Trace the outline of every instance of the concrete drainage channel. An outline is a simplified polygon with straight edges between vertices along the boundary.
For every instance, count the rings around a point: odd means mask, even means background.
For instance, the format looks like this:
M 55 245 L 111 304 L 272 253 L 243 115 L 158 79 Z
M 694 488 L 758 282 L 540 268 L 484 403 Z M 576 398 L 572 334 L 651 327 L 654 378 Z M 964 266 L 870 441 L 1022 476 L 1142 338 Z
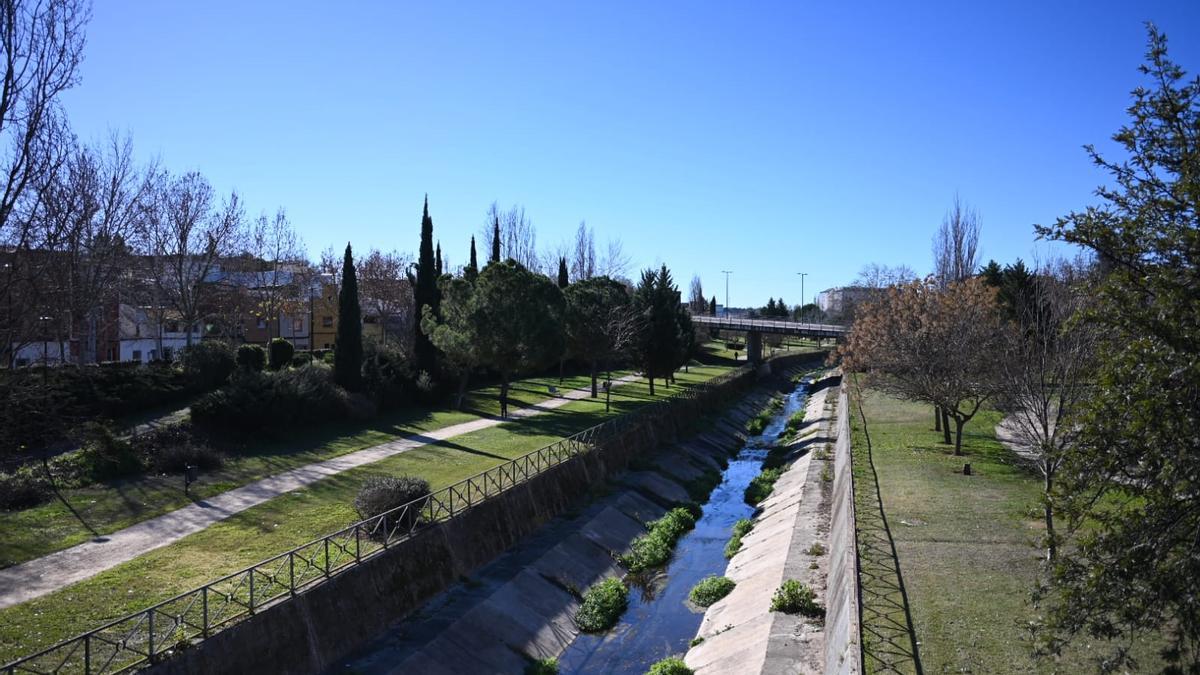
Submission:
M 798 578 L 823 594 L 825 562 L 807 553 L 829 528 L 829 490 L 816 466 L 833 463 L 813 460 L 811 451 L 825 446 L 827 380 L 812 387 L 791 385 L 789 378 L 802 370 L 798 367 L 772 377 L 774 391 L 760 386 L 703 432 L 635 465 L 580 510 L 549 523 L 517 547 L 442 594 L 329 672 L 349 673 L 522 673 L 536 660 L 556 659 L 559 673 L 642 673 L 662 657 L 683 656 L 697 672 L 819 672 L 824 661 L 819 626 L 769 610 L 772 595 L 782 578 Z M 681 537 L 667 566 L 660 571 L 628 576 L 617 560 L 646 529 L 644 523 L 662 517 L 670 508 L 695 501 L 703 502 L 703 512 L 694 529 Z M 723 553 L 734 522 L 756 512 L 741 499 L 744 488 L 759 471 L 769 444 L 782 432 L 787 419 L 798 410 L 806 410 L 806 424 L 786 452 L 791 463 L 777 483 L 774 494 L 762 504 L 755 528 L 744 538 L 741 550 L 728 562 Z M 583 591 L 603 579 L 616 577 L 631 587 L 629 605 L 616 626 L 600 634 L 581 633 L 575 622 Z M 688 593 L 699 579 L 724 572 L 739 585 L 705 612 L 687 601 Z M 760 437 L 745 439 L 744 426 L 782 387 L 789 394 Z M 705 497 L 696 488 L 720 471 L 720 483 Z

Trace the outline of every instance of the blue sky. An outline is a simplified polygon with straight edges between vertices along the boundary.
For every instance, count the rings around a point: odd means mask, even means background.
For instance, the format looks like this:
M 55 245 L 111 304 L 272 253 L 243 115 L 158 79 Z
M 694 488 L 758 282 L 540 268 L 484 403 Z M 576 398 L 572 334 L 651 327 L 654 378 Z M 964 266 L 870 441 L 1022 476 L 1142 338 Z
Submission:
M 94 7 L 81 84 L 63 99 L 74 127 L 82 139 L 99 139 L 112 130 L 129 132 L 141 157 L 157 156 L 171 171 L 201 170 L 219 191 L 239 190 L 253 214 L 284 207 L 314 256 L 326 246 L 417 250 L 422 196 L 428 192 L 437 236 L 452 265 L 461 264 L 491 202 L 525 205 L 544 248 L 569 239 L 581 219 L 595 229 L 597 244 L 618 237 L 637 268 L 666 262 L 684 289 L 693 273 L 724 303 L 723 270 L 732 270 L 731 305 L 764 304 L 769 295 L 799 301 L 799 271 L 807 272 L 806 295 L 850 281 L 869 261 L 929 271 L 931 237 L 956 192 L 982 215 L 984 257 L 1007 262 L 1047 247 L 1034 241 L 1032 227 L 1095 201 L 1091 191 L 1106 178 L 1087 161 L 1082 144 L 1112 147 L 1108 139 L 1123 122 L 1145 48 L 1144 20 L 1155 21 L 1170 37 L 1173 58 L 1193 74 L 1200 70 L 1200 2 L 844 3 L 466 3 L 166 2 L 101 0 Z

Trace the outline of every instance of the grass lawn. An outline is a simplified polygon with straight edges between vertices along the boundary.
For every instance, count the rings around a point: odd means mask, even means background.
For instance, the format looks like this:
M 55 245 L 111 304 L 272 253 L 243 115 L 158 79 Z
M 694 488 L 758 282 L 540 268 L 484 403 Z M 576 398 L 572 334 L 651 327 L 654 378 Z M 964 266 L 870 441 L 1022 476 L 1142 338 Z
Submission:
M 426 478 L 435 490 L 607 419 L 602 399 L 583 399 L 537 416 L 460 436 L 437 444 L 416 449 L 331 477 L 243 512 L 191 536 L 50 595 L 0 611 L 0 664 L 71 636 L 338 529 L 357 519 L 351 503 L 363 479 L 371 475 L 411 474 Z M 644 380 L 613 389 L 613 416 L 659 400 L 672 391 L 657 383 L 658 396 L 650 397 Z M 732 364 L 718 354 L 708 354 L 705 364 L 677 374 L 679 385 L 700 383 L 728 370 Z M 341 441 L 341 451 L 386 440 L 388 431 L 375 429 Z M 406 424 L 401 430 L 423 428 L 417 420 Z
M 187 505 L 192 500 L 184 494 L 182 475 L 145 475 L 139 477 L 61 491 L 70 508 L 59 499 L 32 508 L 6 514 L 0 524 L 0 567 L 6 567 L 54 552 Z M 403 434 L 426 431 L 499 414 L 498 384 L 471 390 L 462 411 L 415 408 L 385 414 L 367 424 L 347 422 L 307 430 L 287 438 L 266 439 L 229 457 L 221 469 L 207 473 L 190 489 L 194 498 L 208 497 L 287 470 L 387 442 Z M 510 402 L 517 409 L 546 400 L 550 384 L 564 391 L 591 386 L 587 374 L 568 377 L 559 385 L 557 376 L 526 378 L 511 385 Z
M 932 412 L 928 406 L 904 402 L 867 389 L 863 401 L 880 493 L 907 593 L 921 664 L 926 672 L 1094 672 L 1096 650 L 1083 640 L 1058 662 L 1038 661 L 1031 656 L 1026 624 L 1035 614 L 1029 598 L 1040 568 L 1041 552 L 1036 546 L 1042 527 L 1039 517 L 1040 484 L 1037 477 L 1014 463 L 1012 455 L 993 436 L 1000 415 L 994 411 L 982 411 L 965 427 L 963 445 L 966 457 L 955 457 L 932 429 Z M 864 625 L 873 611 L 886 615 L 891 609 L 869 606 L 900 600 L 899 593 L 886 585 L 886 579 L 863 575 Z M 856 457 L 855 492 L 873 492 L 857 466 L 867 447 L 851 379 L 852 443 Z M 871 632 L 865 631 L 867 672 L 883 672 L 882 661 L 872 657 Z M 1162 667 L 1150 648 L 1138 657 L 1142 665 L 1156 671 Z M 973 476 L 961 475 L 964 462 L 971 462 Z M 864 544 L 864 532 L 859 532 L 860 549 Z

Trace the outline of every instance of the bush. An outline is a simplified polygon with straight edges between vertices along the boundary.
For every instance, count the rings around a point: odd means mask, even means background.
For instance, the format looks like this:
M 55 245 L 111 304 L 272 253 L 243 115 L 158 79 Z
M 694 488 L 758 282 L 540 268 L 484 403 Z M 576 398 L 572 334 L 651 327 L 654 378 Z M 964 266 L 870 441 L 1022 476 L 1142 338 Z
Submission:
M 261 372 L 264 368 L 266 360 L 266 356 L 265 352 L 261 346 L 253 344 L 244 344 L 238 347 L 236 354 L 236 362 L 238 366 L 244 370 L 252 372 Z
M 684 506 L 671 510 L 661 518 L 648 524 L 648 532 L 634 540 L 629 553 L 621 556 L 620 562 L 632 572 L 636 573 L 662 566 L 669 560 L 671 552 L 678 538 L 694 527 L 698 515 Z
M 299 352 L 292 357 L 290 365 L 295 368 L 301 367 L 313 363 L 314 358 L 311 352 Z
M 731 537 L 726 545 L 724 553 L 726 558 L 731 558 L 742 548 L 742 539 L 753 527 L 753 522 L 749 519 L 740 519 L 733 525 Z
M 104 481 L 129 476 L 142 472 L 144 468 L 140 460 L 129 443 L 116 437 L 108 424 L 92 423 L 86 427 L 85 440 L 76 458 L 79 470 L 83 475 L 76 478 L 88 481 Z
M 761 435 L 770 421 L 770 414 L 766 412 L 762 412 L 747 421 L 746 426 L 747 433 L 754 436 Z
M 784 581 L 773 596 L 770 609 L 790 614 L 798 613 L 814 618 L 823 618 L 824 610 L 816 603 L 815 594 L 811 588 L 794 579 L 789 579 Z
M 693 670 L 689 668 L 683 660 L 677 657 L 670 657 L 661 660 L 653 664 L 648 671 L 646 675 L 693 675 Z
M 295 350 L 291 342 L 283 338 L 274 338 L 269 342 L 268 349 L 268 360 L 269 368 L 273 371 L 279 371 L 291 363 Z
M 735 588 L 736 584 L 733 580 L 723 576 L 710 576 L 703 579 L 692 588 L 689 594 L 689 599 L 694 603 L 702 607 L 707 607 L 729 594 Z
M 9 510 L 17 510 L 31 507 L 49 500 L 53 494 L 51 484 L 42 472 L 29 466 L 19 468 L 11 473 L 0 472 L 0 509 Z
M 769 497 L 777 480 L 779 479 L 783 472 L 781 468 L 768 468 L 763 470 L 760 474 L 751 480 L 744 493 L 744 499 L 746 503 L 752 506 L 756 506 Z
M 393 406 L 405 403 L 412 387 L 412 376 L 407 357 L 401 350 L 393 345 L 372 340 L 365 343 L 362 370 L 364 389 L 375 401 L 384 406 Z
M 329 368 L 317 364 L 270 374 L 243 370 L 236 373 L 228 385 L 199 399 L 191 408 L 191 418 L 196 425 L 207 429 L 248 431 L 267 430 L 282 431 L 338 419 L 345 419 L 349 410 L 349 396 L 334 385 Z
M 615 578 L 607 578 L 590 587 L 584 595 L 581 605 L 575 616 L 575 620 L 581 631 L 592 633 L 605 631 L 615 625 L 628 605 L 628 590 L 620 580 Z
M 181 360 L 183 371 L 199 390 L 211 390 L 224 384 L 238 365 L 233 351 L 226 342 L 209 340 L 185 348 L 182 353 Z
M 385 477 L 376 476 L 365 479 L 354 501 L 354 508 L 362 520 L 368 520 L 430 494 L 430 487 L 427 481 L 413 476 Z M 381 529 L 374 530 L 381 535 L 395 528 L 410 529 L 417 524 L 420 514 L 418 510 L 411 509 L 403 513 L 389 516 Z
M 559 671 L 558 662 L 556 658 L 550 657 L 549 658 L 530 660 L 524 671 L 524 675 L 557 675 Z

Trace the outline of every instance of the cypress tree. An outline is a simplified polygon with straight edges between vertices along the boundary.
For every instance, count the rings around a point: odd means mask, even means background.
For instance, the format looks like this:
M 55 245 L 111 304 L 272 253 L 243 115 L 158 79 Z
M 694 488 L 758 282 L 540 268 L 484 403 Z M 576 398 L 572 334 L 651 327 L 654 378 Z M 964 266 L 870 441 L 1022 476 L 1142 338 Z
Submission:
M 436 244 L 435 261 L 435 266 L 436 276 L 440 277 L 444 273 L 442 252 L 440 246 L 440 240 Z
M 419 255 L 414 290 L 415 307 L 420 314 L 427 305 L 436 317 L 439 311 L 439 301 L 437 285 L 437 263 L 434 257 L 433 234 L 433 224 L 428 209 L 428 199 L 426 195 L 422 219 Z M 415 334 L 414 345 L 415 366 L 418 372 L 424 371 L 432 377 L 436 375 L 436 365 L 437 353 L 436 349 L 422 329 L 420 321 L 414 321 Z
M 709 316 L 716 316 L 717 312 L 717 300 L 715 294 L 711 300 L 709 306 Z
M 565 257 L 560 257 L 557 284 L 560 289 L 566 288 L 569 284 L 568 272 Z
M 468 281 L 472 283 L 477 279 L 479 272 L 477 260 L 475 239 L 472 235 L 471 240 L 469 262 L 468 266 L 464 271 L 464 278 Z
M 494 263 L 499 263 L 501 258 L 500 231 L 500 224 L 498 215 L 494 218 L 493 229 L 493 236 L 491 257 L 489 262 Z
M 348 242 L 344 256 L 341 289 L 339 295 L 339 313 L 335 344 L 334 374 L 336 383 L 351 392 L 360 391 L 362 382 L 361 371 L 363 350 L 361 318 L 356 273 L 353 261 L 351 247 Z

